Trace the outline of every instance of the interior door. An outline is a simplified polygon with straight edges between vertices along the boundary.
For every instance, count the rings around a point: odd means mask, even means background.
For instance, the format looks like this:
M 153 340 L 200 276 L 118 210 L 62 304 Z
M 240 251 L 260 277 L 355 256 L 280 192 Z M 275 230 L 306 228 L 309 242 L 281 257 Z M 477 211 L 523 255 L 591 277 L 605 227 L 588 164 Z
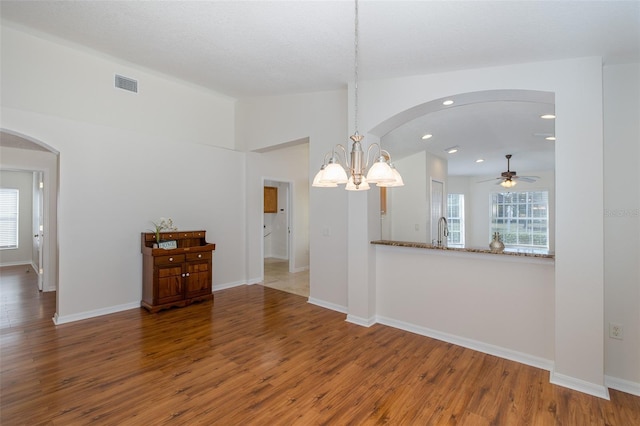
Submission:
M 431 195 L 430 199 L 431 209 L 431 237 L 430 239 L 433 244 L 438 238 L 438 222 L 441 217 L 444 216 L 444 183 L 433 179 L 431 179 Z
M 32 261 L 35 265 L 38 278 L 38 287 L 41 292 L 43 289 L 43 279 L 44 275 L 43 258 L 44 228 L 44 198 L 43 193 L 44 189 L 43 172 L 35 171 L 33 174 L 33 207 L 32 222 L 33 240 Z

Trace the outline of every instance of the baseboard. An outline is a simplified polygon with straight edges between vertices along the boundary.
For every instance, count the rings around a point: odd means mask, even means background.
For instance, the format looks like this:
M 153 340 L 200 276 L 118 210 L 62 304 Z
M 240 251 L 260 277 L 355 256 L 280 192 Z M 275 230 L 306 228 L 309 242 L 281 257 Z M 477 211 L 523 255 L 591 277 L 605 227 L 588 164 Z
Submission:
M 605 375 L 605 386 L 612 389 L 623 392 L 631 394 L 636 396 L 640 396 L 640 383 L 629 381 L 622 379 L 610 376 Z
M 562 374 L 551 371 L 550 378 L 550 383 L 557 385 L 608 400 L 610 399 L 608 389 L 606 386 L 593 383 Z
M 26 261 L 20 261 L 16 262 L 10 262 L 0 263 L 0 267 L 17 266 L 22 266 L 22 265 L 26 266 L 30 266 L 31 264 L 31 262 L 30 261 L 24 262 Z
M 308 303 L 312 304 L 328 309 L 345 314 L 347 313 L 347 308 L 344 306 L 339 305 L 311 297 L 308 298 Z
M 471 339 L 437 331 L 423 327 L 381 316 L 377 316 L 376 321 L 382 324 L 432 338 L 488 354 L 545 370 L 552 371 L 554 363 L 550 360 L 517 351 Z
M 248 283 L 244 281 L 234 281 L 236 282 L 222 283 L 224 284 L 213 285 L 212 291 L 217 291 L 231 288 L 236 287 L 247 284 L 254 284 L 252 283 Z
M 52 319 L 55 325 L 59 325 L 82 320 L 110 314 L 136 308 L 140 308 L 140 302 L 134 302 L 130 303 L 103 308 L 95 310 L 82 312 L 80 313 L 62 316 L 59 316 L 57 312 Z
M 257 277 L 249 279 L 246 281 L 241 283 L 245 284 L 250 285 L 262 283 L 264 280 L 264 278 L 262 277 Z
M 302 272 L 309 270 L 309 266 L 303 266 L 305 267 L 296 268 L 291 272 L 295 273 Z
M 346 320 L 348 322 L 358 325 L 366 327 L 370 327 L 376 323 L 376 319 L 375 317 L 369 318 L 364 318 L 353 315 L 348 314 Z

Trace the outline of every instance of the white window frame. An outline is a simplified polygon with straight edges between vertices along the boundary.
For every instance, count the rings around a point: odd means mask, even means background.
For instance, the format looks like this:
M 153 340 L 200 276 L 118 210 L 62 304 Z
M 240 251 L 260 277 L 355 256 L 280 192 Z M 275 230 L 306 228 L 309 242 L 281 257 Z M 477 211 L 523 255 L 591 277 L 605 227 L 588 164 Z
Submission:
M 0 188 L 0 250 L 15 249 L 19 249 L 19 190 L 14 188 Z
M 531 191 L 497 191 L 490 194 L 490 234 L 492 238 L 495 232 L 499 232 L 502 240 L 506 248 L 520 249 L 549 250 L 550 233 L 549 222 L 549 190 L 533 190 Z M 539 231 L 542 224 L 546 225 L 546 235 L 543 239 L 546 243 L 535 243 L 537 230 Z M 515 202 L 507 203 L 496 203 L 496 199 L 499 195 L 518 198 Z M 539 194 L 547 201 L 535 200 L 534 194 Z M 500 205 L 511 207 L 501 209 Z
M 465 219 L 464 198 L 464 194 L 453 194 L 449 193 L 451 194 L 447 194 L 447 217 L 449 232 L 447 239 L 447 245 L 451 247 L 465 247 Z M 459 216 L 452 216 L 450 206 L 450 196 L 457 196 L 458 200 L 459 208 Z M 458 219 L 460 224 L 459 230 L 452 231 L 453 226 Z M 459 234 L 460 238 L 459 242 L 453 242 L 453 238 L 455 234 Z

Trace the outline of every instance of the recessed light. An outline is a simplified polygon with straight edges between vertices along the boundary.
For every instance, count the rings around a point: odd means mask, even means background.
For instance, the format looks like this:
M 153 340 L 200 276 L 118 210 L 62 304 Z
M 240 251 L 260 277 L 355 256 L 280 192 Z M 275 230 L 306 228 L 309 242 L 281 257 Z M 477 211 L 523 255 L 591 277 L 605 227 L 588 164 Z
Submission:
M 426 140 L 431 138 L 434 136 L 431 134 L 426 134 L 421 137 L 422 140 Z
M 458 148 L 459 147 L 455 146 L 445 149 L 445 150 L 447 153 L 452 154 L 458 152 Z
M 454 101 L 449 99 L 444 101 L 443 100 L 443 105 L 448 106 L 453 104 L 454 102 Z
M 484 159 L 480 158 L 474 161 L 477 163 L 481 163 L 484 162 Z
M 549 137 L 545 137 L 545 140 L 551 141 L 555 141 L 556 139 L 556 137 L 554 136 L 547 136 Z
M 554 119 L 557 117 L 553 114 L 545 114 L 540 116 L 543 119 Z

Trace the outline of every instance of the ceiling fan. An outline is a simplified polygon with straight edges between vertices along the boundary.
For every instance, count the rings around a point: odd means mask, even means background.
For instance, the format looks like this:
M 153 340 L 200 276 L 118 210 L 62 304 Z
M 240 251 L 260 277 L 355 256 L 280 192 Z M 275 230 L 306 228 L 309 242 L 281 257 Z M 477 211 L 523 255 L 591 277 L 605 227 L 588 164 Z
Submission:
M 512 156 L 510 153 L 505 156 L 507 159 L 507 171 L 501 173 L 501 177 L 499 177 L 478 182 L 478 183 L 491 181 L 494 180 L 500 180 L 495 184 L 499 185 L 498 184 L 506 188 L 510 188 L 516 185 L 518 181 L 533 183 L 540 177 L 536 176 L 518 176 L 516 171 L 510 171 L 510 160 Z

